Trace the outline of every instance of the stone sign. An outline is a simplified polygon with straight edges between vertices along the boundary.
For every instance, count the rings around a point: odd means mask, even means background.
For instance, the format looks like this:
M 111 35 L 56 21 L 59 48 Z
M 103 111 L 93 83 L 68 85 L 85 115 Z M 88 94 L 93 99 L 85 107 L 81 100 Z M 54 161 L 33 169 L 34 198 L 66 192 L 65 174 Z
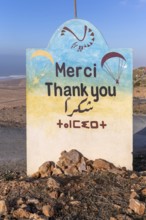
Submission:
M 42 163 L 46 161 L 57 161 L 61 151 L 66 150 L 76 149 L 85 155 L 89 159 L 101 158 L 107 160 L 118 166 L 124 166 L 132 170 L 132 81 L 132 49 L 110 49 L 100 32 L 90 23 L 86 21 L 78 19 L 74 19 L 66 22 L 56 31 L 49 43 L 48 48 L 30 49 L 27 50 L 27 164 L 28 174 L 35 172 Z

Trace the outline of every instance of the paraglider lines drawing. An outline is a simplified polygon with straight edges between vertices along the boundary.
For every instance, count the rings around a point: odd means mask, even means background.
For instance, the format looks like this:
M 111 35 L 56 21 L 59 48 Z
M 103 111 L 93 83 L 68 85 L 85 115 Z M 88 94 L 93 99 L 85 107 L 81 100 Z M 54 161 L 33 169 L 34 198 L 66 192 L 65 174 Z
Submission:
M 111 78 L 117 83 L 115 84 L 119 84 L 120 79 L 123 72 L 126 67 L 126 60 L 124 56 L 119 53 L 115 52 L 110 52 L 108 53 L 103 57 L 101 61 L 101 65 L 104 71 L 111 76 Z M 116 59 L 115 62 L 115 66 L 117 67 L 115 71 L 115 67 L 114 69 L 112 65 L 111 67 L 110 64 L 111 59 Z
M 77 48 L 77 51 L 80 52 L 84 49 L 91 46 L 92 45 L 93 45 L 95 39 L 94 36 L 94 31 L 93 33 L 92 29 L 88 28 L 86 24 L 84 27 L 84 34 L 82 38 L 80 38 L 69 28 L 65 26 L 62 30 L 61 32 L 61 36 L 64 36 L 66 32 L 68 32 L 72 35 L 77 39 L 77 42 L 74 42 L 71 47 L 72 48 Z

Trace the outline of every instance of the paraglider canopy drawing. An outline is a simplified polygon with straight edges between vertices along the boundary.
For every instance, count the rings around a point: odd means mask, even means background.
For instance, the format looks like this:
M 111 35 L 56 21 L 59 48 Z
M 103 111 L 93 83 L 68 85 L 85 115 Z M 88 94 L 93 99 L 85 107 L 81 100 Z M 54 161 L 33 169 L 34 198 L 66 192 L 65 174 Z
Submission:
M 124 56 L 119 53 L 115 52 L 110 52 L 106 54 L 105 54 L 103 58 L 102 57 L 101 65 L 105 72 L 111 76 L 114 81 L 115 79 L 116 84 L 119 84 L 119 81 L 122 74 L 124 70 L 127 66 L 126 65 L 126 60 Z M 116 65 L 116 68 L 113 67 L 113 65 L 111 67 L 111 63 L 112 65 L 114 61 L 115 66 L 114 64 L 115 67 Z
M 32 58 L 35 58 L 39 56 L 45 57 L 50 60 L 53 65 L 54 63 L 54 61 L 52 56 L 49 52 L 42 50 L 38 50 L 36 51 L 32 54 Z

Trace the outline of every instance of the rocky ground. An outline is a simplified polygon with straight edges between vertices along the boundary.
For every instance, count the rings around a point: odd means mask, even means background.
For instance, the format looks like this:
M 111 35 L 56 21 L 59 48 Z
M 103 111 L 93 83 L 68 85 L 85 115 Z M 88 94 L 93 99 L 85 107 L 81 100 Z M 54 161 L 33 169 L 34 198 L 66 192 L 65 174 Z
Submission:
M 5 165 L 0 167 L 0 220 L 21 220 L 25 219 L 38 220 L 146 220 L 146 155 L 140 154 L 134 156 L 134 171 L 129 171 L 124 168 L 118 168 L 106 161 L 99 159 L 91 161 L 86 158 L 80 153 L 75 150 L 68 152 L 62 152 L 61 156 L 59 159 L 58 163 L 48 162 L 44 163 L 35 174 L 30 177 L 27 176 L 25 172 L 26 169 L 24 163 L 15 164 L 12 168 Z M 0 103 L 0 126 L 20 128 L 24 128 L 26 124 L 26 113 L 24 100 L 25 100 L 25 80 L 15 84 L 13 80 L 13 87 L 10 81 L 9 90 L 5 91 L 8 85 L 3 83 L 0 85 L 1 93 L 3 93 L 2 99 Z M 140 105 L 139 103 L 134 106 L 134 113 L 145 113 L 146 108 L 145 104 Z M 144 95 L 146 90 L 140 90 L 136 88 L 134 93 L 136 98 L 146 97 Z M 19 100 L 20 93 L 22 93 L 23 99 Z
M 26 125 L 26 106 L 22 105 L 24 106 L 7 107 L 3 107 L 1 110 L 0 108 L 0 126 L 15 127 L 25 127 Z
M 142 103 L 138 104 L 140 103 L 135 103 L 134 106 L 134 113 L 137 114 L 145 114 L 146 116 L 146 103 Z
M 146 220 L 146 172 L 136 172 L 128 171 L 124 168 L 117 168 L 112 164 L 100 159 L 93 161 L 89 160 L 76 150 L 72 150 L 68 152 L 62 152 L 61 156 L 56 164 L 52 162 L 47 162 L 43 164 L 35 174 L 30 177 L 14 172 L 1 173 L 0 178 L 0 219 L 34 219 L 67 220 L 133 220 L 131 219 L 140 220 Z

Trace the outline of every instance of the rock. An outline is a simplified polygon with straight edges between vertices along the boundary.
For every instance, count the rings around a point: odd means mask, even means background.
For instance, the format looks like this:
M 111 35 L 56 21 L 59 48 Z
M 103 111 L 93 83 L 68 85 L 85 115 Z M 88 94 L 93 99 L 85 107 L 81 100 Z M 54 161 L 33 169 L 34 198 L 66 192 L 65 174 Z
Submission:
M 24 204 L 25 200 L 23 198 L 19 198 L 17 201 L 17 205 L 20 206 L 23 204 Z
M 115 167 L 112 163 L 108 162 L 105 160 L 100 159 L 96 159 L 93 163 L 93 166 L 94 170 L 109 170 L 115 168 Z
M 70 208 L 68 207 L 70 206 L 66 205 L 64 207 L 65 210 L 68 210 Z
M 130 195 L 130 199 L 139 199 L 139 195 L 134 191 L 132 191 Z
M 53 199 L 58 199 L 59 195 L 60 194 L 56 191 L 53 191 L 49 193 L 49 196 Z
M 88 160 L 87 158 L 86 163 L 86 165 L 89 166 L 93 167 L 91 166 L 93 166 L 93 162 L 95 161 L 91 160 Z
M 45 205 L 44 207 L 43 205 L 42 211 L 45 216 L 49 217 L 53 217 L 54 215 L 54 208 L 50 205 Z
M 71 201 L 70 204 L 76 206 L 80 206 L 81 204 L 81 202 L 79 201 L 73 200 L 75 201 Z
M 93 171 L 93 167 L 92 167 L 89 165 L 87 165 L 87 169 L 86 170 L 88 174 L 92 172 Z
M 7 217 L 6 217 L 4 218 L 2 219 L 4 220 L 11 220 Z
M 86 159 L 82 154 L 74 153 L 73 154 L 78 155 L 73 164 L 69 159 L 67 151 L 61 155 L 62 160 L 61 161 L 62 167 L 52 166 L 52 162 L 44 163 L 36 174 L 36 178 L 31 178 L 24 175 L 22 179 L 17 178 L 18 175 L 13 175 L 17 177 L 11 180 L 7 180 L 0 169 L 0 199 L 1 205 L 0 209 L 2 209 L 0 218 L 7 220 L 10 219 L 19 219 L 17 220 L 26 219 L 35 220 L 58 219 L 71 219 L 75 218 L 77 213 L 77 219 L 91 219 L 122 220 L 145 219 L 145 204 L 140 201 L 145 201 L 146 195 L 146 176 L 140 176 L 138 171 L 136 172 L 137 176 L 130 178 L 132 171 L 126 171 L 123 169 L 113 167 L 114 165 L 104 160 L 95 160 L 94 162 Z M 2 207 L 2 201 L 6 201 L 7 206 L 5 211 Z M 39 177 L 43 177 L 47 176 L 47 178 L 35 179 Z M 129 190 L 131 189 L 130 201 L 129 198 Z M 64 154 L 66 159 L 62 159 Z M 2 217 L 1 214 L 6 214 Z
M 9 192 L 10 189 L 7 187 L 6 186 L 3 192 L 3 196 L 4 194 L 6 196 Z
M 133 189 L 135 191 L 140 191 L 141 190 L 141 186 L 138 184 L 133 184 L 132 186 L 131 184 L 131 189 Z
M 1 200 L 0 203 L 0 217 L 2 215 L 6 215 L 7 211 L 7 207 L 6 204 L 4 200 Z
M 142 171 L 138 173 L 141 175 L 142 176 L 146 176 L 146 171 Z
M 20 208 L 25 209 L 27 208 L 27 205 L 26 204 L 22 204 L 21 206 L 20 204 Z
M 129 216 L 125 216 L 125 215 L 120 214 L 116 216 L 116 219 L 119 220 L 132 220 Z
M 82 156 L 80 163 L 79 162 L 77 166 L 80 173 L 85 172 L 87 171 L 86 162 L 85 158 L 83 157 Z
M 21 208 L 18 209 L 13 212 L 13 217 L 17 219 L 21 219 L 26 218 L 24 219 L 29 219 L 30 215 L 31 214 L 27 211 Z
M 132 173 L 130 177 L 130 179 L 134 179 L 138 178 L 137 174 L 136 173 Z
M 64 170 L 64 174 L 70 176 L 78 175 L 79 173 L 79 172 L 76 166 L 70 166 L 72 167 L 68 167 L 68 168 Z
M 60 187 L 60 183 L 56 180 L 54 178 L 50 177 L 47 182 L 47 186 L 52 189 L 59 189 Z
M 40 217 L 39 215 L 35 214 L 30 214 L 29 219 L 32 220 L 46 220 L 46 218 L 44 217 Z
M 35 204 L 35 205 L 39 204 L 39 200 L 34 198 L 30 198 L 27 200 L 27 204 Z
M 63 172 L 59 167 L 58 169 L 57 167 L 53 169 L 53 174 L 51 175 L 55 175 L 58 176 L 63 174 Z
M 144 184 L 146 185 L 146 176 L 140 176 L 140 181 Z
M 64 192 L 63 194 L 62 192 L 60 195 L 60 198 L 64 198 L 65 196 Z
M 61 158 L 60 156 L 58 163 L 57 161 L 57 165 L 63 169 L 67 168 L 68 167 L 73 165 L 77 165 L 80 161 L 82 156 L 82 154 L 76 150 L 70 150 L 69 152 L 63 151 L 61 154 Z
M 121 209 L 121 206 L 117 205 L 118 204 L 113 204 L 114 209 L 119 210 Z
M 125 172 L 125 170 L 124 169 L 120 169 L 120 168 L 115 167 L 109 170 L 109 171 L 114 174 L 116 175 L 120 175 L 120 176 L 124 174 Z
M 41 177 L 46 177 L 50 176 L 53 172 L 53 170 L 55 166 L 54 162 L 53 162 L 47 161 L 49 162 L 46 162 L 39 167 L 39 171 L 37 172 L 39 172 Z
M 31 175 L 32 178 L 40 178 L 41 175 L 39 171 Z
M 141 195 L 145 197 L 146 197 L 146 188 L 145 188 L 141 190 Z
M 131 215 L 133 211 L 129 208 L 127 208 L 126 211 L 126 213 Z
M 139 201 L 139 200 L 134 199 L 130 199 L 130 202 L 129 207 L 137 214 L 142 216 L 144 214 L 145 210 L 145 204 L 144 203 Z
M 86 169 L 87 173 L 91 173 L 93 170 L 93 161 L 91 160 L 86 160 Z

